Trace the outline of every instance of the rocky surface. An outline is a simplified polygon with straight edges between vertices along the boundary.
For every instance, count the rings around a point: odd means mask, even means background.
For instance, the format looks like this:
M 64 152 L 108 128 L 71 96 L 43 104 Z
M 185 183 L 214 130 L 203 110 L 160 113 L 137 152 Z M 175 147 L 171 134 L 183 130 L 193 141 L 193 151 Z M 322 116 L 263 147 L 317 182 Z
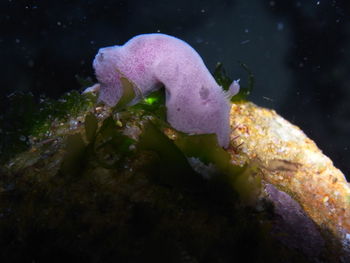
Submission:
M 304 134 L 297 126 L 293 125 L 278 115 L 275 111 L 259 107 L 251 103 L 241 103 L 233 105 L 231 113 L 231 127 L 233 128 L 231 154 L 232 161 L 237 164 L 241 164 L 249 160 L 256 160 L 259 164 L 262 177 L 269 184 L 266 188 L 276 207 L 276 211 L 290 226 L 294 225 L 292 231 L 301 237 L 294 241 L 308 250 L 302 236 L 303 234 L 309 236 L 310 244 L 314 248 L 307 252 L 313 254 L 316 247 L 322 247 L 323 242 L 312 223 L 307 221 L 306 215 L 313 221 L 324 236 L 331 233 L 335 239 L 342 243 L 343 247 L 344 259 L 350 259 L 347 254 L 350 229 L 350 187 L 341 171 L 335 167 L 330 159 L 322 153 L 315 143 Z M 289 227 L 282 227 L 285 231 Z M 293 243 L 294 237 L 290 238 Z

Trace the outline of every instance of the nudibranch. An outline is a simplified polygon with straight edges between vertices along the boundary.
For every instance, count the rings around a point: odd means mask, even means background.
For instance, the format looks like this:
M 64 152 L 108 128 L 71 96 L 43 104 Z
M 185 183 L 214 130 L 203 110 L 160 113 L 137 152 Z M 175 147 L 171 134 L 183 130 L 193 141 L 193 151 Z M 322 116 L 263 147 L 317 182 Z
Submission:
M 123 45 L 100 48 L 93 62 L 96 76 L 100 86 L 99 99 L 110 106 L 116 105 L 122 95 L 121 77 L 125 77 L 136 86 L 135 91 L 136 97 L 131 103 L 135 103 L 149 93 L 164 86 L 166 93 L 167 120 L 176 130 L 192 134 L 216 133 L 220 146 L 227 148 L 229 144 L 230 131 L 229 116 L 231 106 L 229 99 L 239 91 L 238 80 L 232 83 L 228 91 L 224 91 L 216 82 L 199 55 L 192 47 L 185 42 L 175 37 L 163 34 L 152 33 L 135 36 Z

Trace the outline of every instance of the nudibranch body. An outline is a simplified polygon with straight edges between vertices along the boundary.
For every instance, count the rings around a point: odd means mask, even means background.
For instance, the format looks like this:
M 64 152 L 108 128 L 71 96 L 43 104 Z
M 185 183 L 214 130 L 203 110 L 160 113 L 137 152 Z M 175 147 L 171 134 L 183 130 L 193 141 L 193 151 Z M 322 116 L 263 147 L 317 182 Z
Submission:
M 95 58 L 93 64 L 97 78 L 100 84 L 100 100 L 111 106 L 115 105 L 121 97 L 123 91 L 120 78 L 125 77 L 135 84 L 137 96 L 133 103 L 149 93 L 163 86 L 165 87 L 166 93 L 167 121 L 176 129 L 183 132 L 196 134 L 215 133 L 221 146 L 226 148 L 229 144 L 230 127 L 229 120 L 230 105 L 229 98 L 239 91 L 239 85 L 236 80 L 226 93 L 216 82 L 197 52 L 185 42 L 177 38 L 163 34 L 142 34 L 131 39 L 123 45 L 101 48 Z

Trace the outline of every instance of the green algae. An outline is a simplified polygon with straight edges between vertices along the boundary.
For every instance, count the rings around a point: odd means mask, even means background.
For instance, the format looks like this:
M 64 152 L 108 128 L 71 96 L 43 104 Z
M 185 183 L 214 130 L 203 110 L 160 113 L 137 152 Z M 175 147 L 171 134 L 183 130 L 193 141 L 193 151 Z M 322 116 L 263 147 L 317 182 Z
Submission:
M 211 163 L 214 164 L 220 173 L 230 175 L 228 174 L 235 175 L 239 174 L 245 169 L 240 167 L 232 165 L 230 162 L 230 157 L 228 153 L 222 148 L 218 144 L 216 135 L 214 134 L 188 135 L 183 133 L 178 133 L 175 143 L 186 155 L 188 157 L 195 157 L 200 159 L 203 163 L 207 164 Z
M 246 101 L 249 95 L 250 95 L 254 88 L 255 83 L 255 79 L 254 75 L 247 65 L 241 62 L 239 62 L 240 66 L 246 71 L 248 76 L 247 79 L 247 85 L 245 86 L 244 87 L 241 83 L 240 86 L 241 86 L 239 91 L 236 95 L 231 98 L 231 102 L 233 102 Z M 229 87 L 233 81 L 227 74 L 224 68 L 222 63 L 218 62 L 215 69 L 213 75 L 216 81 L 225 91 L 229 89 Z
M 166 116 L 165 95 L 165 90 L 166 89 L 162 88 L 158 90 L 151 93 L 137 104 L 130 107 L 129 110 L 133 112 L 135 111 L 137 112 L 141 112 L 145 114 L 151 114 L 157 118 L 164 121 L 166 120 Z
M 125 77 L 121 77 L 120 80 L 122 85 L 122 89 L 123 89 L 122 95 L 117 104 L 113 107 L 113 111 L 119 111 L 127 106 L 136 96 L 135 90 L 137 89 L 136 85 L 134 84 L 126 78 Z
M 7 99 L 6 104 L 2 105 L 7 110 L 4 109 L 0 118 L 0 134 L 1 138 L 0 145 L 0 163 L 3 163 L 16 154 L 21 152 L 29 148 L 33 138 L 40 139 L 51 138 L 52 127 L 61 122 L 65 122 L 70 119 L 75 117 L 93 107 L 96 102 L 96 97 L 91 94 L 82 96 L 78 91 L 72 91 L 65 94 L 57 100 L 55 100 L 45 97 L 35 98 L 33 94 L 15 93 L 10 95 Z
M 94 140 L 98 127 L 98 120 L 94 114 L 90 113 L 88 113 L 85 118 L 84 125 L 86 137 L 89 142 L 95 141 Z
M 193 170 L 188 162 L 184 153 L 176 146 L 172 140 L 171 140 L 158 129 L 156 125 L 149 121 L 145 125 L 138 144 L 138 149 L 145 151 L 151 151 L 156 154 L 156 161 L 153 166 L 152 173 L 157 181 L 165 185 L 169 185 L 173 187 L 197 188 L 201 180 L 200 175 Z

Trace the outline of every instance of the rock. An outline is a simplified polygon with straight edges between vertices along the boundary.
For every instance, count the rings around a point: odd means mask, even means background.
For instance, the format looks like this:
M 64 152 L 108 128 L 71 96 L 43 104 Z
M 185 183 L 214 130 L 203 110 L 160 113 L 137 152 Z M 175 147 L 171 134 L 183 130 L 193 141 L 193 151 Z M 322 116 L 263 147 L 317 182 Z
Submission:
M 231 142 L 227 151 L 219 146 L 214 135 L 207 134 L 194 136 L 181 133 L 173 129 L 165 122 L 164 101 L 161 94 L 152 95 L 133 107 L 114 109 L 98 105 L 93 101 L 86 102 L 77 94 L 73 94 L 76 101 L 73 115 L 68 109 L 70 105 L 64 105 L 65 111 L 44 121 L 39 130 L 45 135 L 32 135 L 29 150 L 14 154 L 0 169 L 0 254 L 7 262 L 48 261 L 55 255 L 57 262 L 72 259 L 87 262 L 107 261 L 158 262 L 232 262 L 242 258 L 243 262 L 350 262 L 349 186 L 344 176 L 303 132 L 271 110 L 265 109 L 248 102 L 233 103 L 231 113 Z
M 344 257 L 348 246 L 347 238 L 350 232 L 350 187 L 341 171 L 335 167 L 330 159 L 324 155 L 314 142 L 305 135 L 301 129 L 282 118 L 275 111 L 259 107 L 250 102 L 233 104 L 231 112 L 231 126 L 233 130 L 231 135 L 232 146 L 229 150 L 233 164 L 242 164 L 248 161 L 254 160 L 258 163 L 262 178 L 267 182 L 267 191 L 276 207 L 276 213 L 282 217 L 286 224 L 291 225 L 296 220 L 305 225 L 300 228 L 292 230 L 301 233 L 304 226 L 306 235 L 315 235 L 310 241 L 313 247 L 321 246 L 322 242 L 311 223 L 304 217 L 303 212 L 314 222 L 323 235 L 330 233 L 335 243 L 341 243 Z M 311 247 L 306 249 L 309 256 L 314 255 L 315 251 Z M 305 244 L 306 240 L 301 240 L 301 235 L 294 240 L 299 240 L 301 244 Z M 294 205 L 292 199 L 300 205 L 301 209 Z M 292 216 L 290 209 L 296 214 Z
M 316 225 L 305 213 L 298 203 L 285 192 L 279 190 L 271 184 L 265 184 L 265 190 L 268 195 L 268 199 L 273 203 L 274 207 L 273 225 L 272 232 L 275 237 L 288 247 L 300 250 L 309 258 L 316 258 L 320 256 L 325 244 L 324 240 L 319 231 Z

